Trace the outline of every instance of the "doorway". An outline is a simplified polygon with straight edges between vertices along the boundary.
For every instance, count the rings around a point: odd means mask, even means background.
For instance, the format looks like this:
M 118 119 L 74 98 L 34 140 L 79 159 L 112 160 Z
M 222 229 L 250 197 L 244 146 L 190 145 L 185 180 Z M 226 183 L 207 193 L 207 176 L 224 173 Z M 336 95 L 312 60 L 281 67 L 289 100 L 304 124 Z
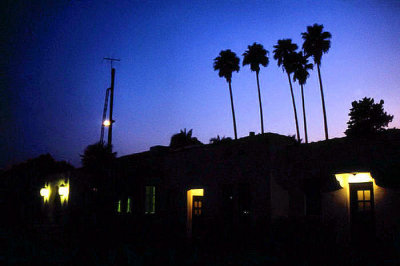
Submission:
M 373 182 L 367 182 L 365 183 L 350 183 L 350 210 L 351 232 L 352 241 L 359 244 L 367 244 L 374 240 L 375 232 L 374 205 Z
M 190 237 L 195 236 L 199 236 L 203 230 L 204 202 L 203 198 L 204 194 L 204 189 L 192 189 L 187 191 L 187 236 Z

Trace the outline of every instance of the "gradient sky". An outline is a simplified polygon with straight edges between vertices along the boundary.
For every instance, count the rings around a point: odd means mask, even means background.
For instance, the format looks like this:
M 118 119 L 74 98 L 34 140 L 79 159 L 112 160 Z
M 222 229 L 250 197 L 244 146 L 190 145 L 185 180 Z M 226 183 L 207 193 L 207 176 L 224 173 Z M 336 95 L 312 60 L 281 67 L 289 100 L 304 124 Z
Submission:
M 309 24 L 320 23 L 333 35 L 329 53 L 323 56 L 321 70 L 324 88 L 330 137 L 343 137 L 351 102 L 366 96 L 385 101 L 384 109 L 395 117 L 390 126 L 400 128 L 400 1 L 169 1 L 111 1 L 59 0 L 55 1 L 7 1 L 2 8 L 6 18 L 3 37 L 5 45 L 1 49 L 2 66 L 0 99 L 1 145 L 0 168 L 48 152 L 58 160 L 66 160 L 80 167 L 80 156 L 85 147 L 99 140 L 103 103 L 106 89 L 110 83 L 110 65 L 101 58 L 108 57 L 120 58 L 122 62 L 115 64 L 116 76 L 113 141 L 118 156 L 147 150 L 153 145 L 168 145 L 171 135 L 184 128 L 193 129 L 193 135 L 205 144 L 216 135 L 233 137 L 233 130 L 228 85 L 212 68 L 213 60 L 221 50 L 230 49 L 241 56 L 249 44 L 260 42 L 270 53 L 270 62 L 267 68 L 262 68 L 260 74 L 265 130 L 285 135 L 295 135 L 294 118 L 287 77 L 272 58 L 272 50 L 278 39 L 290 38 L 301 47 L 301 34 Z M 259 111 L 255 74 L 247 66 L 233 74 L 232 85 L 239 137 L 247 136 L 250 131 L 260 132 Z M 324 139 L 323 120 L 317 72 L 313 70 L 305 88 L 309 138 L 312 142 Z M 296 83 L 294 88 L 299 118 L 302 119 L 300 89 Z M 300 136 L 304 138 L 302 120 Z

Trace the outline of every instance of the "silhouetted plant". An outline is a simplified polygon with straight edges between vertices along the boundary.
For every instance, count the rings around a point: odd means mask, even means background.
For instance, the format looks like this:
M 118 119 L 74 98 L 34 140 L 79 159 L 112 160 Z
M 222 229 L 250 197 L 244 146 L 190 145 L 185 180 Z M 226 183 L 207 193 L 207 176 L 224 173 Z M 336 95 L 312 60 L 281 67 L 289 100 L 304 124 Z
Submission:
M 378 103 L 374 103 L 374 99 L 365 97 L 361 101 L 352 101 L 352 107 L 349 114 L 350 118 L 348 122 L 347 121 L 348 126 L 347 130 L 344 132 L 347 136 L 351 137 L 370 136 L 385 130 L 384 129 L 393 119 L 393 115 L 390 115 L 385 112 L 383 108 L 384 101 L 382 100 Z
M 264 49 L 264 47 L 260 44 L 258 44 L 254 42 L 251 46 L 249 45 L 247 50 L 243 54 L 244 57 L 243 62 L 243 66 L 247 65 L 251 65 L 250 66 L 251 71 L 255 71 L 256 73 L 257 86 L 258 90 L 259 104 L 260 111 L 261 129 L 261 133 L 264 134 L 263 115 L 261 97 L 259 81 L 259 77 L 260 65 L 264 66 L 265 67 L 267 66 L 269 62 L 268 55 L 268 51 Z
M 85 150 L 83 155 L 81 155 L 81 160 L 82 166 L 86 169 L 90 171 L 95 172 L 103 171 L 105 168 L 110 167 L 116 157 L 116 152 L 112 152 L 112 147 L 100 142 L 87 146 Z
M 330 40 L 332 36 L 331 33 L 323 31 L 323 25 L 314 24 L 313 26 L 307 26 L 307 32 L 303 32 L 302 35 L 304 42 L 302 47 L 307 57 L 312 56 L 314 60 L 314 62 L 317 66 L 320 88 L 322 105 L 323 109 L 324 123 L 325 135 L 325 139 L 328 139 L 328 130 L 325 105 L 324 96 L 321 77 L 320 72 L 321 59 L 323 53 L 327 53 L 330 48 Z
M 180 133 L 175 134 L 171 137 L 170 144 L 170 148 L 175 149 L 193 145 L 199 145 L 203 144 L 195 137 L 192 137 L 192 129 L 191 129 L 188 131 L 186 131 L 186 127 L 185 129 L 180 131 Z
M 295 67 L 295 70 L 293 76 L 294 81 L 298 80 L 299 85 L 300 83 L 301 89 L 302 100 L 303 116 L 304 127 L 305 137 L 305 142 L 308 143 L 307 125 L 306 118 L 304 95 L 303 87 L 306 83 L 307 78 L 309 77 L 309 73 L 308 70 L 313 69 L 313 64 L 309 63 L 307 57 L 302 54 L 304 53 L 300 52 L 296 54 L 296 59 L 294 63 Z
M 214 59 L 214 62 L 213 66 L 215 71 L 219 70 L 218 71 L 219 77 L 224 77 L 228 83 L 229 85 L 230 96 L 232 112 L 233 122 L 234 131 L 235 139 L 237 139 L 237 133 L 235 116 L 233 100 L 231 84 L 232 76 L 232 72 L 234 71 L 239 72 L 240 66 L 239 67 L 240 60 L 236 55 L 236 54 L 229 49 L 228 50 L 224 50 L 219 53 L 219 56 Z
M 281 39 L 283 40 L 278 40 L 278 44 L 274 46 L 275 50 L 273 51 L 274 55 L 274 59 L 277 60 L 278 66 L 282 66 L 283 71 L 287 72 L 290 88 L 295 119 L 296 130 L 297 136 L 298 141 L 300 141 L 300 136 L 298 122 L 297 113 L 294 95 L 291 81 L 290 74 L 295 71 L 295 67 L 294 63 L 296 54 L 295 53 L 298 47 L 297 44 L 293 43 L 291 39 Z
M 221 138 L 219 137 L 221 136 L 217 135 L 218 136 L 210 139 L 210 144 L 219 144 L 228 143 L 232 141 L 233 140 L 229 137 L 225 137 L 225 136 Z

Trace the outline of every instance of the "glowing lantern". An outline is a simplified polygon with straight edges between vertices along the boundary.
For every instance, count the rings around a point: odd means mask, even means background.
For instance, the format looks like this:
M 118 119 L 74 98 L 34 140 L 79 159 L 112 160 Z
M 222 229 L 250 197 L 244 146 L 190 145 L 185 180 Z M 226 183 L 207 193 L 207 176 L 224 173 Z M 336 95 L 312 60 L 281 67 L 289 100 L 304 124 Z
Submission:
M 42 188 L 40 191 L 40 195 L 44 197 L 49 197 L 50 192 L 48 188 Z
M 60 186 L 59 189 L 58 193 L 59 193 L 60 196 L 64 196 L 64 197 L 68 196 L 69 192 L 69 191 L 68 187 L 64 186 Z
M 40 189 L 40 194 L 43 198 L 44 202 L 48 202 L 49 201 L 50 193 L 50 187 L 46 185 L 45 187 Z
M 60 196 L 61 203 L 63 204 L 68 202 L 69 194 L 69 182 L 65 183 L 67 184 L 63 183 L 66 181 L 59 181 L 59 184 L 58 193 Z

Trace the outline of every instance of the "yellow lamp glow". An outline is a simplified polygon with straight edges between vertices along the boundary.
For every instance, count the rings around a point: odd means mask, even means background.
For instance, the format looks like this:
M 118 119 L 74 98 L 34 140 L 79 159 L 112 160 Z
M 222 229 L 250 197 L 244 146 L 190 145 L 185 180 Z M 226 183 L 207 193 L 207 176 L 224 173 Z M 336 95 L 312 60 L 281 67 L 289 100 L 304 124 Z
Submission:
M 45 187 L 40 189 L 40 194 L 43 198 L 44 202 L 48 202 L 49 201 L 50 193 L 51 193 L 50 188 L 48 185 L 45 185 Z
M 110 120 L 105 120 L 104 122 L 103 120 L 103 125 L 106 127 L 110 126 L 111 124 Z
M 64 186 L 60 186 L 58 192 L 60 196 L 68 196 L 69 192 L 69 191 L 68 187 Z
M 60 180 L 58 182 L 59 189 L 58 187 L 58 194 L 60 195 L 60 199 L 62 204 L 63 205 L 67 203 L 69 198 L 69 180 L 65 181 L 64 179 Z
M 192 227 L 192 212 L 193 196 L 204 196 L 204 189 L 192 189 L 187 191 L 187 232 L 189 236 L 191 235 Z
M 361 172 L 359 173 L 349 173 L 335 174 L 336 180 L 341 184 L 339 185 L 343 188 L 349 184 L 350 183 L 359 183 L 374 182 L 374 180 L 369 172 Z
M 50 192 L 49 189 L 46 188 L 42 188 L 40 191 L 40 195 L 43 197 L 49 197 Z

